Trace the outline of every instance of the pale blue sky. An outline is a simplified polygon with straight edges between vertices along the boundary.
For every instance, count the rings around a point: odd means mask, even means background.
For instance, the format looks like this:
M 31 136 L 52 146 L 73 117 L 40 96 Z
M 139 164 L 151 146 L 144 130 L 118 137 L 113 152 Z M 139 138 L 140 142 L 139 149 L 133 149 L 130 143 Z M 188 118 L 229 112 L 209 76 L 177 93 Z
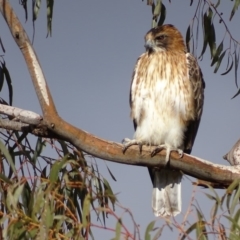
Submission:
M 46 24 L 45 1 L 42 2 L 42 8 L 38 19 L 35 25 L 36 31 L 34 46 L 46 77 L 58 111 L 61 117 L 78 127 L 106 140 L 120 142 L 125 137 L 133 137 L 133 125 L 130 118 L 129 93 L 132 72 L 137 58 L 144 50 L 144 35 L 151 27 L 151 9 L 141 0 L 117 0 L 67 1 L 55 1 L 53 19 L 53 29 L 51 38 L 46 38 Z M 221 158 L 239 138 L 239 128 L 240 114 L 239 109 L 240 97 L 230 100 L 237 90 L 234 81 L 233 72 L 223 77 L 219 74 L 225 71 L 224 63 L 218 74 L 213 74 L 214 68 L 209 68 L 210 62 L 208 53 L 199 63 L 202 69 L 206 83 L 205 102 L 202 119 L 192 154 L 210 161 L 221 164 L 228 164 Z M 117 182 L 112 180 L 102 160 L 97 160 L 101 172 L 109 181 L 121 204 L 132 211 L 136 221 L 140 226 L 140 230 L 143 238 L 146 227 L 149 222 L 155 219 L 151 209 L 151 198 L 152 188 L 147 169 L 140 167 L 135 167 L 107 162 L 106 163 L 116 178 Z M 14 90 L 14 106 L 42 114 L 23 58 L 12 38 L 2 17 L 0 23 L 1 36 L 6 52 L 4 57 L 12 78 Z M 194 7 L 189 7 L 189 1 L 174 1 L 170 4 L 166 0 L 167 18 L 165 22 L 175 25 L 184 35 L 193 15 Z M 190 180 L 195 180 L 189 177 L 184 177 L 182 185 L 183 205 L 183 213 L 175 218 L 180 224 L 191 199 L 192 187 Z M 10 1 L 31 38 L 32 34 L 31 14 L 29 14 L 30 21 L 25 22 L 23 9 L 18 5 L 18 1 Z M 211 204 L 206 199 L 201 188 L 197 188 L 197 199 L 208 220 Z M 237 12 L 232 21 L 231 29 L 236 38 L 239 39 L 239 12 Z M 232 6 L 232 2 L 223 2 L 220 11 L 224 12 L 223 17 L 228 20 Z M 96 239 L 109 239 L 114 236 L 111 232 L 95 230 Z M 178 232 L 172 233 L 166 229 L 162 239 L 177 239 Z M 223 25 L 215 24 L 221 28 L 216 37 L 223 38 Z M 109 218 L 106 225 L 115 226 L 115 222 Z M 198 55 L 200 55 L 201 47 L 201 39 L 199 43 Z M 164 222 L 160 219 L 156 226 L 160 226 Z M 196 219 L 194 210 L 191 219 Z M 125 222 L 130 223 L 129 217 Z M 2 98 L 8 96 L 3 94 Z

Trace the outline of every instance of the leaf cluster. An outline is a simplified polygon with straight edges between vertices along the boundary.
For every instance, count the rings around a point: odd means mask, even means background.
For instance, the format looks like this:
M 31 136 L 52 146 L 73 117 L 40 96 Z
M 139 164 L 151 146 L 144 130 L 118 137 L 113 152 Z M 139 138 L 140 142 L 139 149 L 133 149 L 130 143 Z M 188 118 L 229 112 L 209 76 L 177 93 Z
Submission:
M 116 221 L 116 229 L 113 229 L 119 240 L 121 235 L 130 235 L 128 231 L 114 212 L 117 199 L 112 190 L 110 185 L 107 180 L 100 175 L 96 162 L 92 160 L 86 161 L 87 155 L 77 150 L 72 146 L 63 141 L 38 138 L 33 149 L 27 135 L 23 133 L 20 136 L 18 132 L 13 131 L 3 132 L 2 130 L 0 145 L 1 169 L 0 176 L 0 227 L 3 238 L 14 239 L 85 239 L 94 238 L 92 228 L 96 227 L 104 229 L 106 226 L 106 218 L 110 215 L 115 217 Z M 43 151 L 51 146 L 54 150 L 58 157 L 54 159 L 43 155 Z M 92 219 L 92 214 L 97 218 L 97 226 Z
M 34 32 L 33 33 L 33 37 L 32 42 L 34 41 L 35 29 L 35 21 L 37 20 L 38 16 L 40 10 L 42 5 L 42 1 L 40 0 L 33 0 L 28 2 L 28 0 L 20 0 L 20 4 L 21 4 L 24 10 L 25 14 L 25 19 L 27 22 L 29 13 L 28 6 L 30 3 L 31 5 L 32 12 L 31 10 L 32 16 L 33 28 Z M 52 36 L 52 26 L 53 14 L 54 0 L 46 0 L 46 8 L 47 26 L 47 38 L 49 35 Z

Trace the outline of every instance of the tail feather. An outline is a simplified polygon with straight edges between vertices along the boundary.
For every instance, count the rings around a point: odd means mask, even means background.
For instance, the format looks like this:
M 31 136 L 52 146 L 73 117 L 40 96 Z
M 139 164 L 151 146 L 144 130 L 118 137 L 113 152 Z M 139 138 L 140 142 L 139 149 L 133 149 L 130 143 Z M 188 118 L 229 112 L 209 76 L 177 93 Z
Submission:
M 155 168 L 152 174 L 153 185 L 152 200 L 152 208 L 154 213 L 156 217 L 160 216 L 164 217 L 175 216 L 181 212 L 181 182 L 182 176 L 181 172 L 168 169 L 164 168 L 166 169 L 162 169 L 156 170 Z

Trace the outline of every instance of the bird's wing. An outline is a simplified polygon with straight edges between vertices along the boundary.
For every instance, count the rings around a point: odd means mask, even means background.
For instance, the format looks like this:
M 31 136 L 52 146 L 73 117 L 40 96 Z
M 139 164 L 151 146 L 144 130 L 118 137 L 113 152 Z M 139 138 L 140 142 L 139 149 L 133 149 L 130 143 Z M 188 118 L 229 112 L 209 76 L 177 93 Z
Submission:
M 137 59 L 137 60 L 132 76 L 131 86 L 130 91 L 129 99 L 131 110 L 131 118 L 133 119 L 134 129 L 135 131 L 137 127 L 137 107 L 138 106 L 134 105 L 134 104 L 138 87 L 139 87 L 140 78 L 142 78 L 142 70 L 139 69 L 141 64 L 142 64 L 143 54 Z M 138 110 L 138 111 L 142 111 L 140 110 L 142 109 Z
M 186 53 L 187 62 L 189 79 L 192 85 L 194 99 L 195 119 L 189 122 L 189 124 L 185 133 L 185 138 L 184 145 L 185 147 L 184 152 L 190 154 L 191 152 L 198 129 L 202 113 L 203 108 L 204 96 L 204 92 L 205 84 L 201 70 L 198 64 L 196 59 L 192 54 L 188 53 Z

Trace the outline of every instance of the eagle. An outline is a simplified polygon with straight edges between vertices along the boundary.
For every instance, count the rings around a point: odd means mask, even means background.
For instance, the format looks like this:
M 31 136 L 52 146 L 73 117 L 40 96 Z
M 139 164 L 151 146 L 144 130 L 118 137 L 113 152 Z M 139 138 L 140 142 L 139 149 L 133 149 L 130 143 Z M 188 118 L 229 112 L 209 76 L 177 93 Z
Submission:
M 132 77 L 132 81 L 130 91 L 130 98 L 131 116 L 135 130 L 134 139 L 125 138 L 123 141 L 123 153 L 132 145 L 139 145 L 141 150 L 142 145 L 155 146 L 151 154 L 153 156 L 160 151 L 166 149 L 166 163 L 165 167 L 160 167 L 148 168 L 153 186 L 152 199 L 152 208 L 155 216 L 168 217 L 175 216 L 181 212 L 181 186 L 182 172 L 170 169 L 168 165 L 171 151 L 177 151 L 181 157 L 185 153 L 190 154 L 192 149 L 199 125 L 203 108 L 205 84 L 201 70 L 196 59 L 192 54 L 188 52 L 182 36 L 179 30 L 171 24 L 166 25 L 158 26 L 147 32 L 145 36 L 145 47 L 146 51 L 138 58 Z

